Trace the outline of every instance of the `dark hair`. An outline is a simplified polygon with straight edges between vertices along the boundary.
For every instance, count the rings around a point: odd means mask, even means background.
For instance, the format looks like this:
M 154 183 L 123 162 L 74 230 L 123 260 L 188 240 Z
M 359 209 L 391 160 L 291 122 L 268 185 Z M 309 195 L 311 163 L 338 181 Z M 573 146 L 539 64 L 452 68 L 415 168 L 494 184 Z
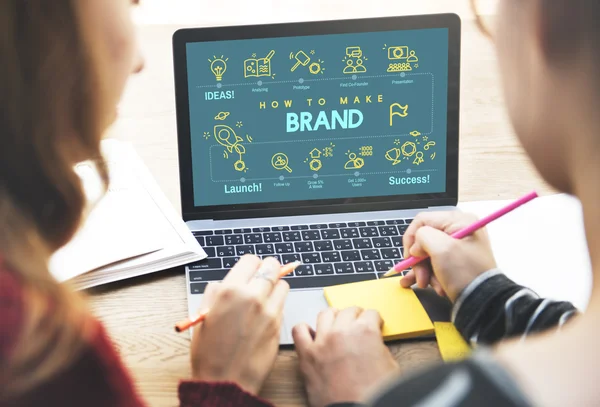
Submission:
M 106 186 L 108 173 L 100 154 L 100 141 L 102 132 L 100 83 L 98 59 L 91 53 L 94 48 L 79 15 L 81 0 L 1 0 L 0 8 L 0 257 L 23 289 L 24 318 L 17 342 L 7 361 L 7 370 L 0 373 L 0 405 L 2 397 L 16 397 L 39 385 L 72 362 L 90 331 L 87 314 L 80 298 L 63 285 L 59 285 L 49 274 L 47 264 L 50 254 L 70 239 L 78 227 L 86 205 L 86 199 L 80 180 L 73 168 L 78 161 L 94 160 Z

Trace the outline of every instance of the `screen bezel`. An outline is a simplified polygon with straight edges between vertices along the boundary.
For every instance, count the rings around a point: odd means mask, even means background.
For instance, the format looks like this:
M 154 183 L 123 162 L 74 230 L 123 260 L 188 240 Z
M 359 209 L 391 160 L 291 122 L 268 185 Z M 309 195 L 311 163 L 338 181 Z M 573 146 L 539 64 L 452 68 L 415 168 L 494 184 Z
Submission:
M 437 14 L 431 15 L 376 18 L 259 25 L 180 29 L 173 34 L 173 50 L 180 181 L 180 191 L 183 220 L 226 219 L 301 215 L 424 208 L 432 206 L 455 206 L 458 200 L 458 157 L 459 139 L 461 24 L 460 18 L 455 14 Z M 446 192 L 436 193 L 314 200 L 207 206 L 194 206 L 187 64 L 186 43 L 302 36 L 412 30 L 431 28 L 448 28 L 448 88 Z

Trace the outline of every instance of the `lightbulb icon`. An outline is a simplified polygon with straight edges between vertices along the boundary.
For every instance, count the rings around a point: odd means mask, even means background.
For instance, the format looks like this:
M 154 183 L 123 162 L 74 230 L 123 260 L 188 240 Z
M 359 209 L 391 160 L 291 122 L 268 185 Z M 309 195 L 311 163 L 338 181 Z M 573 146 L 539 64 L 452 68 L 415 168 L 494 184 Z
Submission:
M 215 76 L 217 81 L 221 81 L 223 75 L 226 71 L 228 58 L 224 58 L 223 54 L 220 58 L 213 56 L 214 59 L 209 59 L 209 62 L 211 62 L 210 68 L 212 72 Z

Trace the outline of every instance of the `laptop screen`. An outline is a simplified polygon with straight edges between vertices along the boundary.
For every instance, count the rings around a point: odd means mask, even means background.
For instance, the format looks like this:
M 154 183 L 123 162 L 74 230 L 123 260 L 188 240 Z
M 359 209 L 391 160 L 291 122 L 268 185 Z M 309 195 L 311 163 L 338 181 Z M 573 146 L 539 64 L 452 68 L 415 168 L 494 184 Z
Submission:
M 449 32 L 447 28 L 425 29 L 186 43 L 193 194 L 194 206 L 199 207 L 280 202 L 446 193 Z

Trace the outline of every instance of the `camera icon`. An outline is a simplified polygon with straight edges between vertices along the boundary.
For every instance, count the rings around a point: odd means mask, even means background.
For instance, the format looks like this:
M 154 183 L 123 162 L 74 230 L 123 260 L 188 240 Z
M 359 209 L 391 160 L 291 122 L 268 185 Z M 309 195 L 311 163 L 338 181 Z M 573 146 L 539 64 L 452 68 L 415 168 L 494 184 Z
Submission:
M 388 59 L 391 60 L 398 60 L 407 59 L 409 55 L 409 51 L 408 46 L 392 46 L 388 48 Z

